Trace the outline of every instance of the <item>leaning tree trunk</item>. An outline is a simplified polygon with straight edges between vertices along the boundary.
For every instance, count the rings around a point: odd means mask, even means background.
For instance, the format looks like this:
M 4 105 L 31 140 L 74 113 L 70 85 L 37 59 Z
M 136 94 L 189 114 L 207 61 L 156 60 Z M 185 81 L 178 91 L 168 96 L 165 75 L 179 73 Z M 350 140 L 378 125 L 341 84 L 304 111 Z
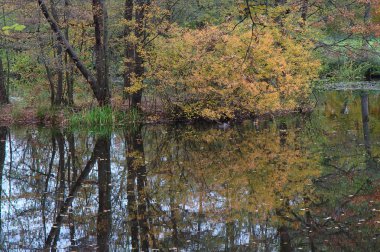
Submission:
M 56 22 L 49 12 L 44 0 L 37 0 L 40 8 L 44 16 L 48 22 L 51 28 L 55 33 L 58 39 L 63 45 L 67 53 L 83 76 L 89 84 L 98 102 L 101 106 L 110 103 L 110 96 L 108 84 L 108 67 L 103 68 L 106 75 L 107 73 L 107 78 L 100 78 L 101 80 L 105 79 L 99 84 L 97 80 L 91 73 L 80 59 L 72 47 L 63 34 L 61 30 Z M 96 18 L 98 25 L 96 25 L 95 32 L 98 36 L 98 41 L 101 37 L 102 33 L 98 31 L 104 30 L 104 21 L 100 24 L 98 23 L 100 20 L 104 20 L 104 4 L 96 4 L 99 2 L 105 2 L 100 0 L 93 0 L 94 12 L 94 17 Z M 106 67 L 108 65 L 105 52 L 100 55 L 96 57 L 102 58 L 101 55 L 106 60 L 103 61 Z M 97 10 L 100 5 L 101 10 L 97 14 Z M 103 43 L 101 39 L 98 43 Z M 103 93 L 99 93 L 101 89 Z M 100 67 L 99 71 L 103 69 Z
M 96 75 L 98 92 L 99 98 L 99 103 L 101 107 L 110 103 L 110 93 L 108 81 L 108 73 L 109 69 L 107 55 L 108 48 L 107 41 L 107 29 L 106 25 L 107 19 L 107 15 L 104 0 L 93 0 L 93 16 L 95 27 L 95 46 L 96 68 Z
M 9 102 L 6 85 L 5 82 L 5 73 L 3 67 L 1 56 L 0 57 L 0 105 L 9 103 Z

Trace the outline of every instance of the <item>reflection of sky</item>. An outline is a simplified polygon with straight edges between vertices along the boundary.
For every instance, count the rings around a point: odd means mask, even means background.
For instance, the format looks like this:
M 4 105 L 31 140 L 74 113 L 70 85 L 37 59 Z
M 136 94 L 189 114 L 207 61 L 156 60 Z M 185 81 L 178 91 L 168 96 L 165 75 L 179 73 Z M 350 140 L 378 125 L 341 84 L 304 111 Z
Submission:
M 9 143 L 6 144 L 6 158 L 2 181 L 2 198 L 1 207 L 3 248 L 16 248 L 35 249 L 44 247 L 44 237 L 48 235 L 54 223 L 56 212 L 55 208 L 60 197 L 58 188 L 59 184 L 57 170 L 59 159 L 58 146 L 56 146 L 56 152 L 51 175 L 46 193 L 45 232 L 43 228 L 42 199 L 45 185 L 46 175 L 39 175 L 32 168 L 42 173 L 48 172 L 51 155 L 51 144 L 45 142 L 43 148 L 37 148 L 35 153 L 31 150 L 30 143 L 38 140 L 38 132 L 33 132 L 28 139 L 26 135 L 19 136 L 12 133 L 12 166 L 10 171 L 11 161 Z M 112 205 L 113 227 L 114 233 L 112 237 L 115 241 L 119 239 L 119 233 L 129 234 L 129 230 L 119 230 L 119 224 L 128 217 L 127 208 L 126 186 L 125 157 L 124 144 L 114 135 L 112 139 L 111 162 Z M 96 244 L 96 218 L 98 209 L 97 188 L 95 184 L 85 183 L 73 203 L 72 207 L 75 218 L 75 240 L 90 247 Z M 186 204 L 179 204 L 178 207 L 181 211 L 183 221 L 187 226 L 183 228 L 183 232 L 188 232 L 190 236 L 197 236 L 198 232 L 211 237 L 224 237 L 226 230 L 226 223 L 222 222 L 221 218 L 209 219 L 203 218 L 201 225 L 196 221 L 200 203 L 195 188 L 192 193 L 186 196 Z M 223 209 L 226 201 L 225 197 L 212 191 L 207 194 L 208 201 L 202 203 L 204 209 Z M 66 214 L 60 230 L 59 241 L 57 247 L 61 249 L 68 249 L 71 243 L 70 238 L 70 228 Z M 236 244 L 248 244 L 250 239 L 247 229 L 243 227 L 236 238 Z M 166 212 L 162 221 L 169 222 L 171 208 L 169 202 L 156 202 L 153 198 L 151 202 L 161 204 L 161 210 Z M 172 230 L 163 226 L 157 236 L 163 239 L 167 239 Z M 97 181 L 97 166 L 95 166 L 87 178 L 91 181 Z M 148 178 L 148 183 L 154 184 L 159 177 L 153 175 Z M 33 155 L 43 157 L 38 162 L 33 164 Z M 67 184 L 65 184 L 65 199 L 68 192 Z M 160 180 L 161 186 L 166 186 L 165 180 Z M 256 225 L 255 229 L 258 234 L 261 226 Z M 82 158 L 81 168 L 87 159 Z M 268 236 L 274 236 L 274 232 L 268 232 Z M 68 150 L 67 143 L 65 143 L 66 156 Z M 194 246 L 191 241 L 188 246 Z M 125 223 L 121 227 L 126 229 Z M 94 145 L 90 144 L 89 149 Z
M 32 155 L 30 150 L 24 148 L 28 145 L 25 139 L 19 139 L 14 135 L 12 135 L 12 167 L 10 172 L 11 157 L 10 152 L 9 143 L 6 144 L 6 158 L 5 167 L 2 180 L 2 197 L 1 210 L 3 235 L 5 240 L 3 243 L 6 247 L 18 246 L 28 248 L 41 248 L 44 244 L 44 234 L 42 218 L 42 195 L 44 191 L 44 184 L 35 184 L 38 182 L 45 183 L 46 176 L 41 177 L 42 180 L 36 180 L 36 174 L 31 171 L 31 163 L 29 163 Z M 54 218 L 55 193 L 57 180 L 53 170 L 46 193 L 46 230 L 47 234 L 53 226 Z M 69 231 L 67 227 L 63 226 L 60 233 L 60 243 L 59 247 L 69 246 Z M 35 164 L 35 168 L 43 172 L 48 170 L 47 163 Z M 54 161 L 54 167 L 58 166 L 58 149 Z M 76 209 L 76 201 L 74 201 L 73 208 Z M 77 233 L 85 233 L 79 229 Z M 91 173 L 89 177 L 95 177 Z M 89 198 L 89 200 L 95 200 L 94 196 L 93 199 Z M 37 134 L 32 134 L 34 138 Z M 25 159 L 25 163 L 21 160 Z
M 184 250 L 190 251 L 206 249 L 223 250 L 226 242 L 228 227 L 233 226 L 233 238 L 236 246 L 241 245 L 245 247 L 255 242 L 257 251 L 277 251 L 280 241 L 277 226 L 282 225 L 285 221 L 276 219 L 276 210 L 273 206 L 266 212 L 268 202 L 259 202 L 252 205 L 237 206 L 229 216 L 229 200 L 224 191 L 224 182 L 230 179 L 217 169 L 213 174 L 222 174 L 222 182 L 209 176 L 207 172 L 201 174 L 207 178 L 199 178 L 196 173 L 192 173 L 192 168 L 198 165 L 196 158 L 202 158 L 207 161 L 212 158 L 220 158 L 219 154 L 214 152 L 212 144 L 204 140 L 200 145 L 179 140 L 163 130 L 152 128 L 150 134 L 144 134 L 145 163 L 148 171 L 146 188 L 148 193 L 151 215 L 151 226 L 158 240 L 168 248 L 173 246 L 173 219 L 176 220 Z M 49 233 L 53 225 L 57 210 L 59 185 L 57 170 L 59 160 L 58 145 L 56 152 L 52 173 L 46 193 L 46 227 L 43 229 L 42 196 L 44 192 L 46 176 L 38 173 L 47 173 L 51 156 L 51 131 L 44 129 L 31 131 L 31 135 L 24 130 L 12 130 L 12 166 L 10 170 L 10 150 L 7 142 L 6 164 L 3 173 L 1 210 L 2 228 L 0 249 L 7 250 L 11 248 L 43 248 L 45 235 Z M 335 165 L 350 164 L 344 173 L 335 175 L 318 182 L 327 188 L 323 195 L 329 198 L 312 213 L 317 222 L 331 216 L 340 200 L 346 200 L 345 194 L 354 194 L 362 175 L 359 171 L 365 169 L 366 156 L 357 123 L 361 121 L 360 108 L 350 104 L 350 112 L 355 114 L 344 115 L 334 112 L 334 116 L 326 118 L 314 118 L 310 120 L 322 120 L 328 127 L 321 129 L 312 127 L 314 122 L 296 127 L 304 127 L 312 132 L 311 137 L 303 137 L 303 132 L 297 133 L 292 142 L 288 141 L 284 147 L 294 151 L 295 145 L 302 151 L 310 147 L 308 143 L 313 141 L 314 154 L 325 162 L 333 160 Z M 119 249 L 130 246 L 130 227 L 127 194 L 127 181 L 128 171 L 126 165 L 125 140 L 123 134 L 117 132 L 112 135 L 111 159 L 112 246 Z M 93 250 L 96 243 L 96 230 L 98 206 L 97 166 L 95 166 L 82 186 L 73 203 L 73 215 L 75 226 L 75 241 Z M 305 220 L 304 195 L 297 189 L 289 195 L 278 192 L 284 201 L 284 195 L 288 197 L 287 204 L 295 213 L 284 213 L 294 219 L 297 213 L 301 221 L 286 224 L 296 228 L 292 230 L 293 239 L 307 249 L 309 241 Z M 75 135 L 79 169 L 83 169 L 94 147 L 94 137 L 79 133 Z M 278 126 L 266 123 L 265 133 L 258 131 L 251 135 L 248 144 L 259 140 L 263 142 L 253 147 L 264 146 L 269 141 L 278 140 Z M 218 150 L 228 149 L 227 154 L 232 154 L 237 141 L 222 137 L 230 131 L 216 131 Z M 66 216 L 60 231 L 58 247 L 63 249 L 70 246 L 70 227 Z M 243 185 L 237 185 L 236 199 L 246 200 L 259 185 L 254 184 L 248 189 Z M 264 173 L 275 167 L 281 152 L 273 157 L 269 155 L 262 158 L 271 166 Z M 342 104 L 339 99 L 325 107 L 332 111 L 339 111 L 338 107 Z M 265 175 L 257 173 L 243 173 L 241 177 L 250 176 L 257 179 L 266 179 Z M 378 134 L 372 134 L 374 152 L 378 147 Z M 343 117 L 343 121 L 350 117 L 354 123 L 336 123 L 338 117 Z M 321 231 L 319 243 L 324 241 L 328 235 L 326 229 Z M 203 134 L 192 128 L 189 132 L 184 131 L 184 139 L 189 134 Z M 354 213 L 361 220 L 368 209 L 363 207 L 362 212 Z M 347 174 L 354 164 L 356 170 L 351 178 Z M 377 125 L 380 119 L 371 117 L 371 125 Z M 336 172 L 333 168 L 325 169 L 323 175 Z M 239 153 L 238 157 L 242 159 L 246 158 L 247 153 Z M 372 235 L 373 227 L 369 226 L 366 232 Z M 173 209 L 177 210 L 177 219 L 173 218 Z M 352 228 L 349 233 L 355 235 L 357 228 Z M 67 141 L 65 147 L 65 155 L 69 154 Z M 213 165 L 218 166 L 218 162 L 204 162 Z M 65 198 L 69 188 L 65 183 Z M 355 104 L 360 107 L 360 100 L 355 100 Z M 181 145 L 188 144 L 189 150 Z M 267 185 L 263 182 L 264 192 Z M 333 229 L 337 224 L 332 221 Z M 221 164 L 226 168 L 230 164 Z M 346 178 L 354 180 L 348 183 Z M 204 200 L 199 200 L 202 193 Z M 358 237 L 361 242 L 366 240 Z M 250 204 L 248 199 L 244 204 Z M 191 157 L 191 150 L 195 157 Z M 322 186 L 317 190 L 324 190 Z M 241 149 L 246 146 L 237 146 Z

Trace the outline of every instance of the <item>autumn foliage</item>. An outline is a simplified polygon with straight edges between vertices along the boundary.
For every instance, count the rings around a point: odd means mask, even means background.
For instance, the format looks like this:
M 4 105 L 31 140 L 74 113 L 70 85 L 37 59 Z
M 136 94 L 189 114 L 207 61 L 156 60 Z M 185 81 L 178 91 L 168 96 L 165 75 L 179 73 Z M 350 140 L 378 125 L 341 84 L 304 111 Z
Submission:
M 313 58 L 311 53 L 312 43 L 307 40 L 300 41 L 283 32 L 275 26 L 251 28 L 251 24 L 247 22 L 234 29 L 234 24 L 228 23 L 218 26 L 209 26 L 199 30 L 181 29 L 175 26 L 170 32 L 170 36 L 157 39 L 155 43 L 155 49 L 147 53 L 151 78 L 155 80 L 155 89 L 167 107 L 187 118 L 205 118 L 213 120 L 232 119 L 242 115 L 262 113 L 282 109 L 291 110 L 300 105 L 304 99 L 308 97 L 310 90 L 310 83 L 317 75 L 319 67 L 319 62 Z
M 131 108 L 143 111 L 155 118 L 168 115 L 182 119 L 205 119 L 215 121 L 234 119 L 281 110 L 288 111 L 307 106 L 312 81 L 318 78 L 333 80 L 362 80 L 380 71 L 379 45 L 380 23 L 379 0 L 331 1 L 326 0 L 310 1 L 289 0 L 285 1 L 223 0 L 196 1 L 172 0 L 133 1 L 129 0 L 101 1 L 105 15 L 101 17 L 92 3 L 75 0 L 58 2 L 41 0 L 39 6 L 24 0 L 6 1 L 3 7 L 4 20 L 0 27 L 1 42 L 5 46 L 0 52 L 7 75 L 6 84 L 10 96 L 22 97 L 27 105 L 32 107 L 71 106 L 87 109 L 95 104 L 93 96 L 101 90 L 108 95 L 97 98 L 100 105 L 107 105 L 123 112 Z M 104 31 L 96 33 L 94 17 L 104 21 Z M 103 52 L 94 50 L 103 41 Z M 59 29 L 63 35 L 60 42 L 56 35 Z M 66 45 L 61 47 L 64 36 Z M 99 82 L 103 88 L 97 88 Z

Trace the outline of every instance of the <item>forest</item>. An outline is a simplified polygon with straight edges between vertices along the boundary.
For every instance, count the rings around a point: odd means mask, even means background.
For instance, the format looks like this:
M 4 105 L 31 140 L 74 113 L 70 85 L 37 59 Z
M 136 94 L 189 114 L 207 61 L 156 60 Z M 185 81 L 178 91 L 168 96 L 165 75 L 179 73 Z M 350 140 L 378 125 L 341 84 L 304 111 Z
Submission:
M 0 0 L 0 251 L 130 251 L 134 252 L 165 251 L 284 252 L 307 251 L 354 251 L 379 252 L 380 245 L 380 0 Z
M 313 99 L 312 90 L 331 82 L 369 80 L 380 75 L 379 45 L 380 25 L 379 0 L 193 0 L 95 0 L 91 1 L 71 0 L 0 0 L 0 97 L 1 121 L 8 124 L 20 124 L 39 123 L 50 125 L 67 125 L 71 126 L 100 124 L 121 125 L 130 122 L 198 121 L 203 120 L 217 122 L 232 121 L 268 114 L 299 112 L 310 110 Z

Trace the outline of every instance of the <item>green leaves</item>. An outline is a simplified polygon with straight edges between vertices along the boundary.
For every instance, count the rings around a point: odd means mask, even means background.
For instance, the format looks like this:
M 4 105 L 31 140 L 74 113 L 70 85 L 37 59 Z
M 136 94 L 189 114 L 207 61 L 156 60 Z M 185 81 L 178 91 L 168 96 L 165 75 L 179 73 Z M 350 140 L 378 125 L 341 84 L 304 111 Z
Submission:
M 5 35 L 10 35 L 12 31 L 20 32 L 22 31 L 27 27 L 21 24 L 16 23 L 11 26 L 6 26 L 2 27 L 2 30 Z

